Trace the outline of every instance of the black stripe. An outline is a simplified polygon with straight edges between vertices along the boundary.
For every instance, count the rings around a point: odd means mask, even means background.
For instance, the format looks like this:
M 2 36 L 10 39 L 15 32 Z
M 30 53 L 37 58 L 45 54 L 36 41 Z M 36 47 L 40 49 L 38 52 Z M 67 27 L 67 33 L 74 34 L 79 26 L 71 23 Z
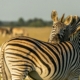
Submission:
M 37 51 L 35 51 L 32 49 L 26 46 L 19 44 L 11 44 L 9 45 L 21 47 L 29 50 L 30 52 L 31 50 L 31 54 L 32 53 L 38 57 L 39 59 L 43 64 L 44 65 L 48 68 L 49 72 L 51 72 L 51 70 L 48 64 L 46 64 L 36 52 Z M 21 55 L 22 54 L 15 54 L 16 55 L 22 57 L 26 59 L 26 57 Z M 41 48 L 41 52 L 42 50 L 45 54 L 46 52 Z M 40 46 L 39 47 L 38 45 L 36 46 L 40 48 Z M 13 55 L 14 55 L 14 54 L 13 54 Z

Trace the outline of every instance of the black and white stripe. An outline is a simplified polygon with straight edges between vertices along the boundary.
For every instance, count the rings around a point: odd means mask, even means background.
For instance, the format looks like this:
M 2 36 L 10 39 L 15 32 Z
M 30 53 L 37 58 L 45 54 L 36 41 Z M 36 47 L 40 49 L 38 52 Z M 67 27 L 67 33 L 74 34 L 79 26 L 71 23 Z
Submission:
M 26 37 L 19 37 L 12 39 L 8 41 L 2 46 L 3 60 L 2 64 L 3 68 L 2 67 L 3 72 L 3 76 L 4 80 L 22 80 L 24 79 L 26 75 L 28 75 L 34 79 L 39 80 L 74 80 L 72 79 L 76 78 L 76 80 L 78 80 L 78 76 L 80 75 L 80 59 L 79 54 L 80 56 L 79 49 L 79 45 L 77 45 L 80 39 L 79 40 L 80 31 L 76 33 L 77 36 L 71 41 L 64 42 L 57 44 L 54 45 L 54 44 L 49 43 L 38 40 L 32 38 Z M 78 41 L 76 45 L 76 41 L 76 40 Z M 76 46 L 76 49 L 75 47 Z M 35 74 L 37 75 L 34 75 Z M 11 78 L 13 79 L 10 79 Z

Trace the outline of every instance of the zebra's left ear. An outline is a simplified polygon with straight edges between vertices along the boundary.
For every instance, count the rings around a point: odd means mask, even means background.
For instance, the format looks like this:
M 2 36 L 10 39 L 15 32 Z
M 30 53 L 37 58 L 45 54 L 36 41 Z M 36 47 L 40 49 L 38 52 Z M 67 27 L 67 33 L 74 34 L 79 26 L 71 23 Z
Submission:
M 67 25 L 71 24 L 73 20 L 73 16 L 71 15 L 69 16 L 65 19 L 64 24 Z
M 54 23 L 58 22 L 58 15 L 56 10 L 53 10 L 51 13 L 51 18 Z
M 64 18 L 65 14 L 63 14 L 60 20 L 62 22 L 64 22 Z

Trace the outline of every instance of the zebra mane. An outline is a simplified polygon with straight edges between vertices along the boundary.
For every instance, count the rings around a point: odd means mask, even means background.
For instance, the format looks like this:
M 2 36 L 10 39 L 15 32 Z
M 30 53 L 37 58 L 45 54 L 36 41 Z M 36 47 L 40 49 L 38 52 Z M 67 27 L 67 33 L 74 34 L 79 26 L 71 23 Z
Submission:
M 74 33 L 71 34 L 75 34 L 80 31 L 80 23 L 79 26 Z
M 74 34 L 74 33 L 78 32 L 80 30 L 80 17 L 77 21 L 73 26 L 68 26 L 68 28 L 70 31 L 69 31 L 70 33 L 68 35 Z M 71 27 L 69 28 L 69 27 Z M 70 29 L 71 28 L 71 29 Z
M 61 29 L 59 35 L 58 33 L 59 38 L 61 41 L 62 42 L 63 41 L 68 41 L 70 39 L 70 35 L 73 34 L 80 25 L 80 18 L 78 18 L 76 22 L 77 23 L 72 24 L 74 25 L 69 25 Z M 79 29 L 76 31 L 80 30 L 80 27 Z M 65 39 L 66 40 L 64 40 L 64 39 Z

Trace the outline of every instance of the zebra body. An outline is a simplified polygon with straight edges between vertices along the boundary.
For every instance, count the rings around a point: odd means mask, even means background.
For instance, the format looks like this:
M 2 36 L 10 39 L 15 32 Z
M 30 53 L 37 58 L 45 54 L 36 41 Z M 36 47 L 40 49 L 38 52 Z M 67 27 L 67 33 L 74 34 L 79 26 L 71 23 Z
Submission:
M 3 55 L 2 66 L 2 70 L 4 75 L 3 76 L 4 80 L 22 80 L 27 76 L 25 75 L 29 75 L 32 79 L 41 80 L 72 80 L 76 78 L 76 80 L 78 80 L 78 76 L 80 75 L 80 64 L 79 60 L 80 56 L 78 52 L 77 51 L 74 46 L 76 45 L 71 42 L 63 42 L 58 44 L 54 44 L 56 45 L 46 42 L 45 42 L 31 38 L 27 37 L 16 37 L 18 38 L 14 38 L 8 41 L 2 46 L 2 50 L 1 50 Z M 34 75 L 35 74 L 37 75 Z

